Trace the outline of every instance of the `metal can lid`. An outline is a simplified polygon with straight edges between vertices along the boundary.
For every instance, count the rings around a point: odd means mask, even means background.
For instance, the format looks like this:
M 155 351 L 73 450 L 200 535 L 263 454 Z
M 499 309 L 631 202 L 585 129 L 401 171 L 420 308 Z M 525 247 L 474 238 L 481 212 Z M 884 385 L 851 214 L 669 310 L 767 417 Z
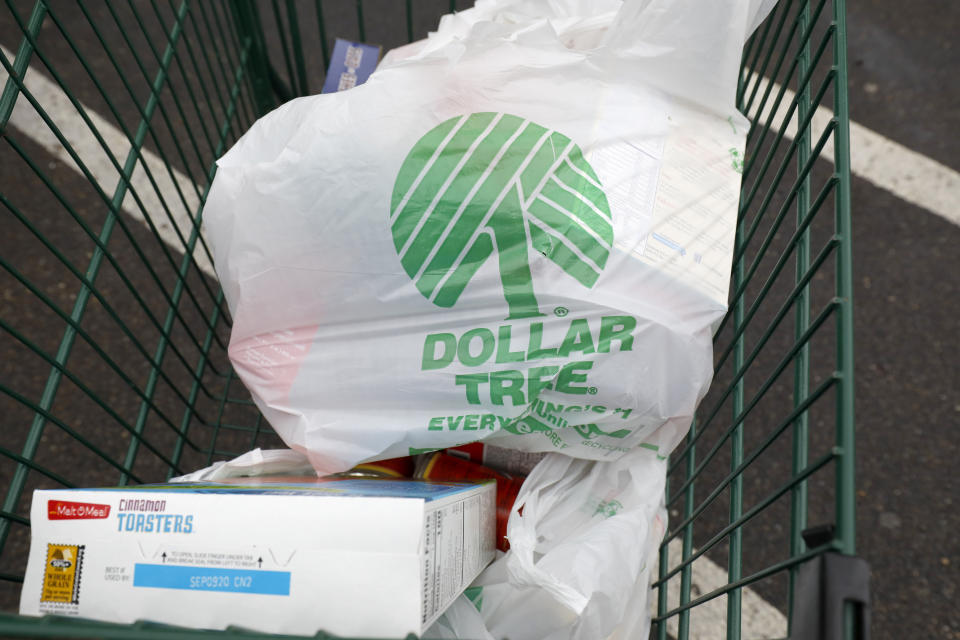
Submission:
M 352 469 L 347 471 L 332 474 L 326 477 L 335 478 L 359 478 L 376 479 L 391 478 L 396 477 L 391 474 L 371 470 L 359 469 Z

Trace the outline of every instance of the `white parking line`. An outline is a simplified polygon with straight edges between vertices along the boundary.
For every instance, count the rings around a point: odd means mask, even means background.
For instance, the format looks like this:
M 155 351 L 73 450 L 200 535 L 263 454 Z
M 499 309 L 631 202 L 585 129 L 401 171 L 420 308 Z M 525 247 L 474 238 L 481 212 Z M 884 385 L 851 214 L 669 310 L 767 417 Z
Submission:
M 147 148 L 142 147 L 141 157 L 131 177 L 131 188 L 138 195 L 163 241 L 182 254 L 185 248 L 164 211 L 158 190 L 170 210 L 173 221 L 185 239 L 189 238 L 192 226 L 191 215 L 200 206 L 193 180 L 172 166 L 169 174 L 163 160 Z M 60 86 L 31 66 L 23 78 L 25 86 L 59 130 L 103 191 L 110 197 L 119 183 L 120 175 L 104 150 Z M 26 98 L 20 94 L 12 112 L 9 124 L 28 136 L 50 154 L 79 173 L 80 169 L 58 139 Z M 131 146 L 128 137 L 111 122 L 84 106 L 85 113 L 122 167 Z M 147 225 L 143 214 L 129 189 L 121 207 L 130 217 Z M 215 278 L 213 267 L 199 243 L 193 251 L 198 267 Z M 9 75 L 0 66 L 0 92 L 5 87 Z M 14 60 L 13 52 L 0 45 L 0 51 L 10 62 Z M 159 189 L 151 184 L 144 169 L 146 163 Z M 174 188 L 174 179 L 184 196 L 182 201 Z
M 779 609 L 766 602 L 753 589 L 745 588 L 741 590 L 741 637 L 747 640 L 767 640 L 787 637 L 787 618 Z M 727 597 L 723 595 L 690 608 L 690 640 L 722 640 L 726 638 L 727 607 Z M 693 562 L 691 576 L 691 600 L 718 589 L 728 584 L 728 571 L 710 560 L 704 555 Z M 668 608 L 672 609 L 680 605 L 680 578 L 679 574 L 667 583 Z M 668 546 L 669 567 L 674 568 L 682 558 L 682 543 L 679 537 L 671 540 Z M 672 637 L 678 637 L 679 629 L 678 615 L 668 619 L 667 630 Z M 651 600 L 651 613 L 656 611 L 656 595 Z
M 960 175 L 948 167 L 914 152 L 856 123 L 851 123 L 851 171 L 873 184 L 956 224 L 960 222 Z M 108 195 L 112 194 L 121 177 L 60 87 L 35 70 L 26 73 L 24 83 L 62 133 L 97 182 Z M 143 167 L 144 162 L 157 180 L 160 192 L 172 211 L 175 225 L 185 237 L 190 236 L 191 214 L 199 204 L 192 180 L 174 168 L 173 177 L 185 196 L 186 206 L 182 204 L 161 158 L 144 147 L 142 157 L 130 181 L 149 212 L 162 240 L 179 251 L 184 251 L 173 226 L 162 212 L 160 197 L 148 180 Z M 743 588 L 743 637 L 751 639 L 781 638 L 786 635 L 787 622 L 784 615 L 749 588 Z M 78 168 L 63 146 L 25 98 L 20 96 L 12 113 L 10 125 L 27 135 L 54 157 L 79 172 Z M 691 640 L 709 640 L 725 638 L 726 597 L 722 596 L 691 609 Z M 706 593 L 727 584 L 727 571 L 702 555 L 693 565 L 692 580 L 696 594 Z M 130 148 L 129 140 L 118 128 L 92 110 L 83 109 L 121 165 Z M 122 208 L 130 217 L 146 224 L 142 213 L 128 192 Z M 821 131 L 834 114 L 821 106 L 814 116 L 814 135 Z M 215 278 L 213 267 L 202 250 L 198 247 L 193 254 L 202 270 Z M 668 583 L 668 597 L 671 608 L 679 603 L 680 582 L 678 578 Z M 669 546 L 670 557 L 675 563 L 681 556 L 681 543 L 675 539 Z M 776 121 L 781 122 L 794 95 L 788 89 Z M 668 625 L 668 631 L 675 636 L 678 622 L 675 616 Z M 826 145 L 823 156 L 832 161 L 832 146 Z M 4 70 L 0 68 L 0 89 L 8 79 Z M 8 49 L 0 47 L 0 51 L 11 61 L 15 58 Z M 792 137 L 796 130 L 796 118 L 786 133 Z
M 851 171 L 857 176 L 909 203 L 916 205 L 960 226 L 960 173 L 930 158 L 918 153 L 855 122 L 850 121 Z M 834 115 L 830 109 L 822 106 L 817 108 L 811 122 L 812 139 L 816 141 Z M 795 93 L 787 88 L 773 121 L 775 125 L 784 121 Z M 760 122 L 766 121 L 781 85 L 774 83 Z M 784 133 L 792 139 L 797 129 L 797 119 L 795 114 Z M 821 155 L 832 162 L 834 158 L 832 144 L 828 142 Z M 762 96 L 769 82 L 761 77 L 756 96 Z M 753 109 L 749 115 L 755 116 L 758 109 Z M 749 90 L 754 91 L 751 83 Z

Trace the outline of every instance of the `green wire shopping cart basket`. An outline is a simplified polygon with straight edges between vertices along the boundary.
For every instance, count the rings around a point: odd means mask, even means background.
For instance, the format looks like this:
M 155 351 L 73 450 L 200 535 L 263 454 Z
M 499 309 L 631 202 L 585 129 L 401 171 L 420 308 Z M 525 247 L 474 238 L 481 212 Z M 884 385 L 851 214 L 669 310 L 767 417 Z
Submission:
M 467 8 L 467 0 L 232 0 L 104 0 L 87 3 L 5 0 L 0 15 L 0 420 L 0 636 L 125 638 L 264 637 L 247 631 L 201 632 L 145 623 L 131 626 L 15 615 L 30 538 L 29 504 L 33 489 L 156 482 L 250 450 L 283 445 L 262 418 L 229 365 L 226 349 L 231 322 L 203 235 L 202 208 L 218 159 L 258 117 L 289 98 L 318 92 L 335 36 L 393 47 L 425 36 L 442 13 Z M 752 124 L 741 166 L 743 179 L 729 312 L 716 332 L 716 378 L 688 436 L 670 458 L 667 499 L 670 520 L 653 589 L 655 638 L 855 638 L 868 636 L 864 566 L 855 557 L 853 363 L 849 150 L 844 0 L 782 0 L 744 47 L 737 97 Z

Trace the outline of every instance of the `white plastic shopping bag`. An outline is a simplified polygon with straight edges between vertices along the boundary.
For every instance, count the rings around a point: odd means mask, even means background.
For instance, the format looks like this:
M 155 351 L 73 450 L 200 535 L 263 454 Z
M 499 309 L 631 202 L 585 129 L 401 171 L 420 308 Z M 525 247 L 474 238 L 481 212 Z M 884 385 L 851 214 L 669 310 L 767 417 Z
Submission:
M 345 92 L 294 100 L 262 117 L 221 160 L 203 215 L 234 324 L 229 352 L 235 368 L 258 406 L 287 444 L 306 455 L 320 472 L 340 471 L 364 460 L 393 457 L 480 440 L 527 451 L 552 451 L 579 458 L 615 459 L 643 444 L 668 452 L 682 436 L 712 377 L 711 332 L 725 311 L 747 121 L 733 107 L 740 49 L 759 12 L 757 2 L 680 0 L 577 1 L 573 0 L 479 1 L 477 9 L 446 18 L 436 36 L 388 62 L 365 84 Z
M 207 467 L 181 476 L 171 478 L 169 482 L 216 482 L 239 477 L 255 477 L 275 475 L 302 476 L 316 475 L 306 455 L 296 451 L 287 449 L 271 449 L 265 450 L 257 448 L 228 461 L 218 461 Z
M 653 451 L 640 447 L 612 462 L 577 460 L 558 454 L 549 454 L 526 480 L 517 500 L 507 529 L 512 548 L 479 576 L 453 612 L 440 620 L 435 637 L 474 637 L 480 621 L 493 638 L 516 640 L 587 640 L 648 638 L 650 623 L 647 600 L 650 592 L 650 572 L 655 565 L 658 546 L 664 535 L 666 515 L 663 505 L 666 462 Z M 442 627 L 457 635 L 442 635 Z

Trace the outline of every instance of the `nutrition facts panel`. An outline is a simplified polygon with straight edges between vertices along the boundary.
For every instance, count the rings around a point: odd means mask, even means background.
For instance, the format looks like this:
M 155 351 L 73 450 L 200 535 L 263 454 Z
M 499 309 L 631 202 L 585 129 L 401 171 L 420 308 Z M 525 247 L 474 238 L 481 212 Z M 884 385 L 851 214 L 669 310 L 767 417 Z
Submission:
M 482 535 L 487 529 L 481 526 L 481 496 L 476 495 L 467 499 L 431 510 L 425 516 L 424 540 L 423 591 L 423 621 L 426 628 L 468 584 L 480 569 L 484 554 Z

